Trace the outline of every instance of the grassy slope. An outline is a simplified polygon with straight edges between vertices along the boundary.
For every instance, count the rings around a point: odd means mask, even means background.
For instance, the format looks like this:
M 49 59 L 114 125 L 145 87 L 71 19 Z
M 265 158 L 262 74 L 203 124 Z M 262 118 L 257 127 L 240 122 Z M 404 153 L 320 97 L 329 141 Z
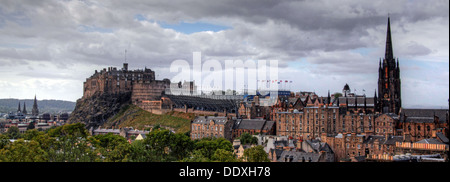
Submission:
M 134 105 L 130 105 L 125 107 L 117 114 L 113 117 L 109 119 L 103 126 L 108 128 L 114 126 L 115 128 L 122 127 L 131 127 L 139 129 L 143 129 L 149 126 L 153 126 L 158 124 L 162 127 L 168 127 L 173 129 L 177 132 L 181 132 L 182 133 L 190 131 L 190 121 L 194 118 L 194 114 L 176 112 L 172 111 L 162 115 L 154 114 L 144 110 Z

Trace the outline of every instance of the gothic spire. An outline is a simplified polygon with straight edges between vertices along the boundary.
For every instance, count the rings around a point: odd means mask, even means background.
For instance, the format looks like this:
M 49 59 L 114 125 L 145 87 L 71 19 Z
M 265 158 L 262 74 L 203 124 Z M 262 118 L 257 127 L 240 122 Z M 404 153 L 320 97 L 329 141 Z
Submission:
M 34 116 L 38 116 L 39 115 L 39 111 L 37 103 L 36 95 L 35 94 L 34 102 L 32 110 L 32 115 Z
M 23 109 L 22 113 L 26 115 L 27 113 L 26 107 L 26 103 L 24 101 Z
M 20 101 L 18 104 L 18 108 L 17 112 L 21 112 L 21 110 Z
M 393 59 L 393 55 L 392 42 L 391 38 L 390 21 L 390 17 L 388 17 L 387 31 L 386 40 L 386 46 L 385 55 L 385 59 L 389 60 Z

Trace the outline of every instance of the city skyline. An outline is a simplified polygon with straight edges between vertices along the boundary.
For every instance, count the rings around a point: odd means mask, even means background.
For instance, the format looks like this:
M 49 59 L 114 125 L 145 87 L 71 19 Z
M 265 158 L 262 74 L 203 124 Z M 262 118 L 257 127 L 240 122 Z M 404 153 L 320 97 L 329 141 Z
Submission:
M 402 84 L 403 107 L 448 107 L 449 82 L 448 77 L 449 57 L 448 48 L 448 1 L 418 2 L 403 1 L 370 3 L 352 2 L 293 2 L 289 1 L 273 2 L 260 1 L 254 2 L 229 1 L 228 3 L 185 1 L 179 3 L 149 2 L 95 2 L 87 1 L 27 2 L 5 1 L 0 9 L 0 76 L 1 98 L 31 98 L 36 94 L 43 99 L 57 99 L 75 101 L 82 96 L 83 81 L 97 70 L 112 66 L 120 67 L 125 60 L 130 63 L 131 69 L 149 68 L 155 71 L 157 79 L 172 78 L 169 69 L 171 62 L 178 59 L 192 61 L 192 52 L 202 51 L 202 60 L 214 59 L 221 60 L 235 59 L 247 60 L 274 59 L 279 61 L 279 79 L 293 81 L 291 91 L 314 91 L 319 95 L 324 96 L 329 92 L 341 92 L 345 84 L 349 84 L 352 90 L 365 91 L 367 96 L 372 96 L 377 87 L 378 62 L 384 55 L 386 26 L 388 15 L 391 19 L 391 27 L 394 57 L 398 58 L 400 63 Z M 195 7 L 185 6 L 190 3 L 200 5 Z M 341 11 L 329 11 L 334 8 Z

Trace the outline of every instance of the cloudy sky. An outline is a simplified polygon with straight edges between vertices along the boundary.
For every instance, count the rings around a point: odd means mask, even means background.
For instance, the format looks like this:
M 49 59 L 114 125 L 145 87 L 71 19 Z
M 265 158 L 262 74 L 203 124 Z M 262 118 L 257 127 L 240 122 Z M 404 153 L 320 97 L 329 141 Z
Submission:
M 75 101 L 81 97 L 83 81 L 97 70 L 110 66 L 121 67 L 125 59 L 125 50 L 130 69 L 150 68 L 156 71 L 157 79 L 171 78 L 175 75 L 169 72 L 170 64 L 175 60 L 180 59 L 191 62 L 195 51 L 201 52 L 203 60 L 279 60 L 278 79 L 294 81 L 289 87 L 294 91 L 313 91 L 324 96 L 329 92 L 340 92 L 347 82 L 351 89 L 359 94 L 365 90 L 368 96 L 372 96 L 377 86 L 378 60 L 384 56 L 387 18 L 390 14 L 394 56 L 400 60 L 403 107 L 448 107 L 449 87 L 449 0 L 420 1 L 416 0 L 378 1 L 343 0 L 339 1 L 295 1 L 283 0 L 277 1 L 255 0 L 203 1 L 191 0 L 155 1 L 126 0 L 78 1 L 36 1 L 2 0 L 0 8 L 0 98 L 10 98 L 31 99 L 36 94 L 39 99 L 57 99 Z

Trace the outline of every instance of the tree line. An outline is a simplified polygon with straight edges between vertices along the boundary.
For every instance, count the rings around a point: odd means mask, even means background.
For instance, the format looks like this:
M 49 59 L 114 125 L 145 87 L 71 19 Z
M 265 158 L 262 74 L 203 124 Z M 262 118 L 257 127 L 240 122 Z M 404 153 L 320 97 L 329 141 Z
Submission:
M 198 140 L 191 140 L 188 133 L 173 133 L 165 129 L 155 129 L 147 135 L 145 139 L 141 140 L 136 140 L 130 143 L 127 139 L 121 136 L 112 134 L 98 135 L 91 136 L 85 128 L 85 125 L 81 123 L 74 123 L 57 127 L 44 131 L 39 131 L 35 129 L 31 129 L 20 135 L 18 128 L 14 127 L 9 128 L 8 131 L 0 135 L 0 162 L 174 162 L 241 162 L 243 159 L 237 159 L 233 151 L 233 147 L 231 142 L 223 138 L 206 138 Z M 268 162 L 267 154 L 263 150 L 262 145 L 244 150 L 244 158 L 250 162 Z M 10 139 L 15 139 L 15 141 L 10 141 Z

